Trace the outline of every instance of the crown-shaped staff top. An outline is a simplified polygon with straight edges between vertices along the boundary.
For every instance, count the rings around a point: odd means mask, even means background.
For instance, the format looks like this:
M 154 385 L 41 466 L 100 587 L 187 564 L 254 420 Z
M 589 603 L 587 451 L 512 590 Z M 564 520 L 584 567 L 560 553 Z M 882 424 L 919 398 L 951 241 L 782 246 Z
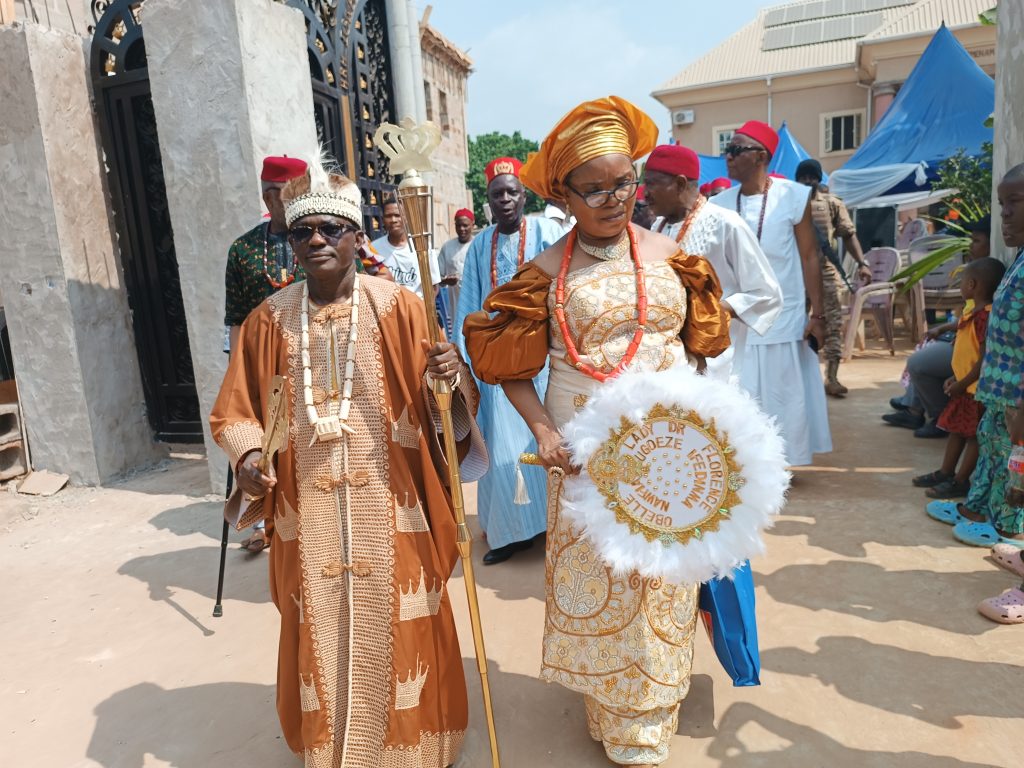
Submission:
M 437 125 L 429 121 L 417 125 L 409 116 L 400 120 L 400 126 L 385 122 L 379 126 L 374 135 L 374 142 L 378 149 L 390 159 L 389 167 L 392 174 L 420 173 L 433 170 L 430 157 L 441 141 L 441 131 Z

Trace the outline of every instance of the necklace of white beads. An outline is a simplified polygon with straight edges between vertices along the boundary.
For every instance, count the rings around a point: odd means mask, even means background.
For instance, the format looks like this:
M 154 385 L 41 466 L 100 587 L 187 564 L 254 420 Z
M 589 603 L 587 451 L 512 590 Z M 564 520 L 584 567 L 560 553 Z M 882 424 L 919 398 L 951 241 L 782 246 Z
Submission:
M 324 416 L 319 415 L 314 401 L 311 364 L 309 333 L 309 298 L 308 283 L 304 281 L 301 309 L 301 355 L 303 371 L 304 402 L 309 420 L 314 429 L 313 442 L 326 442 L 339 439 L 343 433 L 356 434 L 346 423 L 350 411 L 354 377 L 356 344 L 358 335 L 359 285 L 359 275 L 355 274 L 353 283 L 350 324 L 343 376 L 340 406 L 337 413 L 333 413 L 332 398 L 328 397 L 328 414 Z

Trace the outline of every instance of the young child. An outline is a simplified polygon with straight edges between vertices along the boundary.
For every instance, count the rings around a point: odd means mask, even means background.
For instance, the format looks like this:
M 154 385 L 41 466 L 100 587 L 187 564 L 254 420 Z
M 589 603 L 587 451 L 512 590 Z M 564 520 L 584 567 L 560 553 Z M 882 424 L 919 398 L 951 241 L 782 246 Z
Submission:
M 1005 272 L 1005 266 L 998 260 L 988 257 L 969 262 L 962 272 L 960 289 L 967 306 L 957 325 L 952 361 L 953 376 L 945 382 L 944 390 L 950 400 L 938 419 L 938 426 L 949 434 L 942 466 L 938 471 L 914 478 L 913 483 L 921 487 L 928 487 L 926 494 L 932 498 L 946 499 L 966 497 L 970 488 L 969 480 L 978 460 L 977 429 L 984 411 L 983 406 L 974 399 L 985 350 L 985 339 L 993 296 Z
M 971 546 L 990 547 L 998 543 L 1011 544 L 1024 549 L 1024 506 L 1018 498 L 1007 499 L 1008 461 L 1013 448 L 1011 435 L 1017 423 L 1013 413 L 1024 398 L 1024 228 L 1024 162 L 1010 169 L 998 184 L 997 193 L 1001 211 L 1001 230 L 1005 246 L 1017 249 L 1017 253 L 993 299 L 984 360 L 975 398 L 986 407 L 977 431 L 979 451 L 977 466 L 971 478 L 971 489 L 965 502 L 934 501 L 927 504 L 926 511 L 930 517 L 953 526 L 953 538 Z M 1024 597 L 1020 597 L 1011 609 L 1024 624 Z

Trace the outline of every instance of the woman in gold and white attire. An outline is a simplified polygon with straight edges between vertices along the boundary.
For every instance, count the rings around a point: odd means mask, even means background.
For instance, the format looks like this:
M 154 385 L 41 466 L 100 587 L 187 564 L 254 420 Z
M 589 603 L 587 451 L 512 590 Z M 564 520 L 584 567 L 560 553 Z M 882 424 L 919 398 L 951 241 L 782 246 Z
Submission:
M 721 354 L 729 345 L 728 316 L 720 305 L 721 289 L 711 266 L 700 257 L 684 254 L 670 238 L 629 226 L 638 182 L 632 161 L 654 148 L 658 129 L 645 113 L 616 96 L 581 104 L 563 118 L 520 172 L 523 183 L 544 198 L 564 200 L 577 226 L 488 297 L 483 312 L 472 316 L 465 323 L 467 346 L 476 375 L 487 383 L 499 383 L 537 438 L 540 458 L 547 467 L 574 472 L 559 430 L 603 383 L 629 367 L 655 371 L 690 363 L 703 372 L 707 358 Z M 630 573 L 616 576 L 589 541 L 561 516 L 559 472 L 553 472 L 548 525 L 546 610 L 542 678 L 584 693 L 590 732 L 613 762 L 622 765 L 655 765 L 667 761 L 669 740 L 676 729 L 680 704 L 688 691 L 697 613 L 697 584 L 671 584 Z M 531 381 L 550 357 L 550 382 L 543 405 Z

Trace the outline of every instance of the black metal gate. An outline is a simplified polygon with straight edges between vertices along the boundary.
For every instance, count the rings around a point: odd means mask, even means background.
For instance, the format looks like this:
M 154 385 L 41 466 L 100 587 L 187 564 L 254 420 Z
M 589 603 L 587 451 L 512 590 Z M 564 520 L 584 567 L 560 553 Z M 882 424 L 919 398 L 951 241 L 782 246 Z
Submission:
M 322 140 L 347 175 L 358 183 L 363 195 L 364 229 L 373 237 L 380 234 L 383 196 L 395 188 L 386 159 L 373 145 L 373 136 L 379 123 L 396 121 L 394 90 L 385 6 L 384 0 L 341 0 L 339 10 L 339 0 L 288 0 L 289 4 L 303 11 L 306 17 L 307 35 L 315 115 Z
M 373 136 L 380 123 L 397 121 L 386 15 L 384 0 L 365 0 L 354 19 L 350 45 L 350 55 L 352 78 L 351 88 L 353 108 L 352 118 L 355 141 L 355 173 L 363 193 L 365 226 L 367 231 L 377 234 L 381 228 L 381 220 L 383 196 L 394 189 L 393 179 L 389 171 L 387 158 L 373 145 Z
M 173 442 L 202 442 L 200 413 L 163 174 L 156 120 L 152 101 L 139 10 L 145 0 L 116 0 L 92 3 L 96 20 L 91 52 L 91 70 L 128 299 L 130 305 L 149 419 L 158 440 Z

